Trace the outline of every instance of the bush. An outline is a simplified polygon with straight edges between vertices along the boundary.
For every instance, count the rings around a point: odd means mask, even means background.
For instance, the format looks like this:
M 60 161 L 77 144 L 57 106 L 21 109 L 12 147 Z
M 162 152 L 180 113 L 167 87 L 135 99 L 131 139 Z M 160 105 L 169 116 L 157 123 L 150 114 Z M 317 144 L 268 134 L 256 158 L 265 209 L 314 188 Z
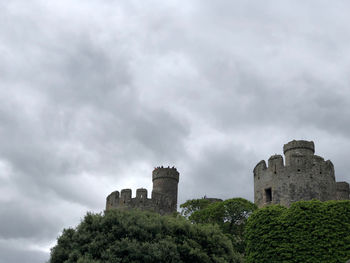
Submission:
M 252 214 L 248 220 L 246 227 L 246 263 L 274 262 L 295 263 L 299 262 L 308 263 L 317 263 L 321 262 L 334 263 L 338 262 L 343 263 L 350 258 L 350 201 L 330 201 L 326 202 L 314 201 L 302 201 L 294 203 L 290 208 L 278 206 L 269 206 L 259 210 Z
M 51 251 L 50 263 L 101 263 L 106 262 L 110 263 L 129 262 L 221 262 L 240 262 L 240 258 L 233 250 L 231 241 L 225 236 L 217 226 L 207 225 L 195 225 L 181 217 L 161 216 L 155 213 L 136 211 L 126 211 L 113 210 L 105 212 L 105 215 L 88 213 L 77 228 L 64 230 L 62 234 L 58 239 L 57 244 Z

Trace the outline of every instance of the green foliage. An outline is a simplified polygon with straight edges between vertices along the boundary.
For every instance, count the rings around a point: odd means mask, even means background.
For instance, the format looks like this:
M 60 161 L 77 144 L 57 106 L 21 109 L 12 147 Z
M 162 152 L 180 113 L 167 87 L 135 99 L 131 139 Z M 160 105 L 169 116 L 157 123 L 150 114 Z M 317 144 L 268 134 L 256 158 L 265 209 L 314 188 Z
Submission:
M 326 202 L 314 201 L 303 201 L 294 203 L 290 208 L 278 206 L 269 206 L 259 210 L 252 215 L 249 219 L 246 228 L 246 238 L 247 242 L 246 253 L 246 263 L 278 262 L 289 263 L 317 263 L 321 262 L 334 263 L 343 263 L 350 258 L 350 201 L 330 201 Z
M 241 262 L 239 257 L 234 251 L 231 242 L 221 231 L 217 226 L 209 225 L 199 225 L 193 224 L 181 217 L 161 216 L 157 214 L 148 212 L 111 210 L 104 213 L 104 215 L 88 213 L 76 229 L 70 229 L 64 230 L 62 234 L 58 239 L 57 245 L 51 251 L 50 263 L 98 263 L 157 262 L 215 262 L 219 263 L 230 262 L 235 263 Z
M 200 199 L 196 199 L 188 200 L 184 203 L 180 205 L 181 210 L 182 208 L 181 215 L 184 216 L 185 218 L 189 218 L 194 212 L 201 210 L 205 208 L 209 205 L 215 203 L 216 199 L 214 202 L 213 199 L 202 198 Z
M 248 217 L 251 213 L 257 209 L 257 206 L 251 202 L 245 199 L 241 198 L 232 198 L 221 202 L 217 202 L 208 204 L 196 210 L 189 216 L 189 220 L 195 223 L 206 223 L 217 224 L 231 239 L 233 243 L 235 248 L 238 252 L 243 253 L 245 249 L 244 232 L 244 228 Z M 206 199 L 197 199 L 201 201 Z

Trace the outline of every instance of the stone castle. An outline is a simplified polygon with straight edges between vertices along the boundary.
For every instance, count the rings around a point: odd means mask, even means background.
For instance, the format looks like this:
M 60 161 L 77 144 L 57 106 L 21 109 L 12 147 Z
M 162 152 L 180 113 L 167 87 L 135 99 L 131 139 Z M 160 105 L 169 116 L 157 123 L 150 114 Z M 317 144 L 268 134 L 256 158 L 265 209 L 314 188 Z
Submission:
M 296 201 L 317 199 L 322 201 L 331 200 L 345 200 L 349 199 L 349 184 L 345 182 L 336 182 L 335 179 L 334 167 L 331 161 L 326 161 L 321 157 L 314 154 L 315 148 L 313 141 L 293 140 L 283 146 L 285 161 L 281 155 L 274 155 L 269 158 L 267 167 L 265 160 L 259 162 L 254 169 L 254 203 L 260 207 L 270 204 L 279 204 L 287 206 Z M 151 198 L 147 198 L 147 190 L 143 188 L 136 190 L 136 197 L 132 198 L 132 193 L 131 189 L 123 189 L 120 193 L 117 191 L 113 192 L 107 197 L 106 204 L 106 211 L 112 208 L 125 209 L 130 209 L 135 208 L 157 212 L 161 214 L 169 214 L 177 211 L 177 199 L 178 191 L 179 173 L 175 167 L 170 168 L 158 167 L 153 170 L 152 175 L 153 187 Z
M 132 189 L 122 189 L 119 195 L 118 191 L 113 192 L 107 197 L 106 204 L 106 211 L 112 208 L 127 209 L 136 208 L 142 210 L 147 210 L 156 212 L 162 214 L 169 214 L 177 211 L 177 199 L 178 191 L 179 173 L 175 167 L 170 168 L 158 167 L 153 170 L 152 174 L 153 188 L 151 198 L 147 198 L 147 190 L 143 188 L 136 190 L 136 197 L 132 198 Z
M 336 182 L 335 178 L 334 167 L 330 160 L 325 161 L 323 158 L 314 154 L 315 150 L 314 142 L 301 140 L 298 141 L 294 140 L 284 145 L 283 149 L 285 157 L 285 164 L 282 155 L 274 155 L 269 158 L 267 167 L 265 160 L 259 162 L 254 169 L 254 202 L 260 207 L 269 204 L 279 204 L 287 206 L 296 201 L 317 199 L 321 201 L 334 200 L 344 200 L 349 199 L 349 184 L 345 182 Z

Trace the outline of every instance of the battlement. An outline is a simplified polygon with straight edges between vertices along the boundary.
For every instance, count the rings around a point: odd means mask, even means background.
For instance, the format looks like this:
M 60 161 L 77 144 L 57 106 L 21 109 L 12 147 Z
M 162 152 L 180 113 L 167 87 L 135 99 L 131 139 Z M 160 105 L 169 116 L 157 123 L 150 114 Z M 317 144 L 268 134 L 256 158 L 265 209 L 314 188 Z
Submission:
M 297 140 L 293 140 L 283 146 L 283 151 L 285 155 L 288 151 L 293 151 L 303 149 L 310 151 L 313 153 L 315 152 L 315 148 L 314 143 L 313 141 Z
M 141 188 L 140 188 L 136 190 L 136 195 L 133 199 L 132 196 L 132 190 L 130 189 L 122 189 L 120 193 L 117 191 L 112 192 L 107 198 L 107 200 L 112 198 L 114 201 L 114 202 L 116 201 L 124 203 L 128 203 L 132 201 L 132 200 L 136 200 L 138 199 L 140 200 L 147 199 L 147 189 Z
M 322 157 L 317 155 L 313 155 L 313 159 L 315 163 L 318 163 L 325 162 L 325 159 Z M 331 163 L 331 161 L 330 160 L 326 161 Z
M 277 154 L 271 156 L 268 160 L 268 164 L 267 166 L 265 160 L 260 161 L 254 168 L 254 175 L 259 174 L 262 176 L 267 176 L 269 171 L 275 174 L 279 174 L 279 176 L 283 176 L 284 173 L 289 177 L 291 172 L 301 172 L 306 173 L 310 172 L 313 173 L 317 170 L 319 170 L 321 175 L 323 171 L 327 173 L 334 174 L 334 168 L 333 163 L 329 160 L 325 161 L 322 157 L 316 155 L 312 155 L 312 156 L 295 153 L 290 155 L 288 160 L 288 166 L 284 166 L 284 160 L 282 156 Z
M 127 202 L 127 201 L 131 200 L 132 196 L 132 190 L 130 189 L 122 189 L 121 192 L 121 197 L 120 197 L 123 201 Z
M 314 154 L 315 150 L 314 142 L 301 140 L 299 141 L 294 140 L 284 145 L 283 149 L 285 156 L 285 164 L 282 155 L 275 154 L 268 159 L 268 168 L 265 161 L 260 161 L 254 169 L 254 184 L 255 202 L 259 207 L 271 203 L 276 204 L 280 204 L 288 206 L 293 202 L 301 200 L 308 200 L 317 199 L 322 201 L 339 199 L 349 199 L 349 185 L 346 183 L 338 185 L 335 180 L 334 167 L 330 160 L 325 161 L 323 157 Z
M 326 163 L 325 164 L 326 168 L 332 171 L 333 171 L 334 174 L 334 167 L 333 163 L 329 160 L 328 160 L 324 162 Z
M 147 195 L 148 195 L 147 189 L 143 188 L 140 188 L 136 190 L 136 198 L 141 199 L 147 199 Z
M 278 155 L 276 154 L 274 155 L 273 155 L 269 158 L 268 163 L 268 167 L 270 170 L 274 170 L 275 173 L 277 169 L 280 169 L 284 167 L 283 159 L 282 155 Z
M 156 180 L 157 179 L 164 178 L 168 178 L 176 180 L 178 183 L 179 181 L 179 173 L 175 167 L 171 167 L 171 169 L 169 166 L 166 168 L 162 166 L 161 167 L 157 167 L 153 170 L 152 175 L 152 181 Z
M 267 169 L 267 166 L 265 160 L 261 160 L 255 167 L 254 170 L 254 174 L 255 176 L 258 172 L 263 171 Z
M 136 190 L 136 196 L 132 198 L 132 189 L 122 189 L 120 192 L 116 191 L 112 192 L 106 199 L 106 211 L 113 208 L 122 209 L 137 209 L 157 212 L 163 214 L 175 212 L 177 208 L 177 190 L 179 179 L 179 173 L 175 167 L 170 168 L 156 167 L 152 173 L 153 185 L 152 196 L 148 199 L 148 191 L 144 188 L 140 188 Z

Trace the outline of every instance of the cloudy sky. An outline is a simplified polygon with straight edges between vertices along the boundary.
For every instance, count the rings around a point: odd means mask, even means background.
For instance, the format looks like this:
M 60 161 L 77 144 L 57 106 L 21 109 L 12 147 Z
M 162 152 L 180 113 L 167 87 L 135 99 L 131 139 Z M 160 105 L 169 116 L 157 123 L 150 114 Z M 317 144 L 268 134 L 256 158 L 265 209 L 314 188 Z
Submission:
M 181 173 L 179 188 L 179 202 L 204 196 L 227 198 L 238 196 L 253 200 L 253 169 L 255 164 L 275 153 L 282 153 L 283 144 L 293 139 L 315 140 L 317 154 L 333 161 L 337 179 L 350 181 L 348 157 L 350 153 L 350 5 L 349 1 L 249 0 L 222 1 L 200 0 L 173 1 L 91 0 L 10 0 L 0 0 L 0 263 L 43 262 L 49 258 L 49 251 L 63 228 L 76 226 L 87 211 L 103 212 L 106 195 L 115 190 L 144 187 L 151 191 L 151 172 L 156 165 L 175 165 Z

